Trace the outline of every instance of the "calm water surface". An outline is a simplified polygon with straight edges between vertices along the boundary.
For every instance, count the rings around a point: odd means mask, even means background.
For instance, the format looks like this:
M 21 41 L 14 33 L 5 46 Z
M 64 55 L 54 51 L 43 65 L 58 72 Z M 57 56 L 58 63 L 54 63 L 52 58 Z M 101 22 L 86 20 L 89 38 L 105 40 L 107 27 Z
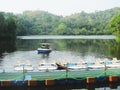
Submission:
M 95 39 L 96 36 L 90 36 L 91 39 L 85 39 L 89 37 L 89 36 L 82 36 L 74 37 L 74 35 L 72 40 L 72 36 L 68 37 L 68 39 L 65 35 L 65 37 L 59 36 L 54 37 L 54 39 L 53 40 L 53 36 L 48 37 L 44 36 L 41 40 L 39 35 L 37 40 L 37 36 L 21 36 L 16 42 L 16 50 L 12 52 L 8 53 L 9 52 L 5 52 L 1 55 L 3 55 L 0 59 L 0 68 L 2 68 L 8 70 L 13 70 L 13 66 L 18 62 L 29 62 L 35 67 L 37 67 L 40 62 L 54 62 L 52 63 L 58 62 L 65 63 L 65 61 L 68 62 L 79 62 L 82 60 L 92 60 L 94 61 L 99 58 L 102 59 L 107 57 L 107 58 L 111 59 L 115 56 L 112 56 L 111 49 L 112 51 L 111 47 L 115 46 L 115 37 L 113 36 L 101 36 L 101 39 L 99 35 L 98 38 Z M 38 54 L 37 53 L 37 48 L 39 47 L 40 43 L 46 43 L 46 42 L 50 43 L 53 51 L 49 54 L 49 56 Z M 60 38 L 58 40 L 58 37 L 62 37 Z M 78 39 L 75 39 L 76 38 Z
M 63 63 L 68 62 L 79 62 L 82 60 L 86 61 L 87 60 L 92 60 L 94 61 L 98 59 L 99 57 L 102 61 L 105 58 L 107 58 L 111 60 L 112 58 L 116 57 L 120 59 L 119 54 L 119 49 L 117 53 L 116 50 L 119 46 L 117 43 L 116 45 L 115 36 L 86 36 L 88 37 L 82 36 L 69 36 L 67 39 L 67 36 L 41 36 L 26 36 L 20 37 L 20 35 L 14 44 L 16 45 L 7 48 L 11 50 L 5 50 L 5 52 L 1 54 L 0 61 L 0 70 L 6 69 L 4 70 L 12 72 L 13 70 L 14 65 L 18 62 L 30 62 L 36 69 L 40 62 L 54 62 L 52 63 L 59 62 Z M 37 54 L 37 48 L 39 48 L 40 43 L 50 43 L 51 45 L 52 50 L 53 50 L 48 56 L 46 55 Z M 6 45 L 5 41 L 2 41 L 1 46 L 0 44 L 1 50 L 5 45 L 5 49 L 9 43 L 7 44 Z M 94 90 L 110 90 L 110 88 L 97 88 Z M 120 87 L 118 87 L 118 90 L 120 89 Z M 80 89 L 83 90 L 87 90 L 85 89 Z M 15 49 L 12 49 L 13 48 Z

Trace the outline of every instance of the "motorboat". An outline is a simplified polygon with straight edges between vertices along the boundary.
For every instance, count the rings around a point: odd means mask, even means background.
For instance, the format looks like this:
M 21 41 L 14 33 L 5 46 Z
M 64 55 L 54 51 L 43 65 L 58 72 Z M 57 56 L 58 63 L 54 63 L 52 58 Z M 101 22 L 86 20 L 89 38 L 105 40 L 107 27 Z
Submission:
M 48 71 L 55 70 L 57 69 L 57 65 L 54 63 L 40 63 L 38 66 L 38 70 L 44 71 Z
M 53 50 L 50 48 L 50 44 L 48 43 L 41 43 L 40 48 L 37 49 L 38 54 L 48 54 Z

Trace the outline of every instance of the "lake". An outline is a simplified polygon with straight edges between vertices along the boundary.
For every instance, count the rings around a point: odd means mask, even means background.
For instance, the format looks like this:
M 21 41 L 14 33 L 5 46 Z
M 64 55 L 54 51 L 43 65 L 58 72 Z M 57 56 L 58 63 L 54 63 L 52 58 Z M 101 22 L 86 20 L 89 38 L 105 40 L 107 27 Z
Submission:
M 107 58 L 111 59 L 114 58 L 111 51 L 113 50 L 113 46 L 114 48 L 116 43 L 115 40 L 115 36 L 78 36 L 47 36 L 43 35 L 45 36 L 18 36 L 18 38 L 13 46 L 14 46 L 15 50 L 11 51 L 12 52 L 7 52 L 7 49 L 3 54 L 2 52 L 2 56 L 0 59 L 0 68 L 2 68 L 8 70 L 8 69 L 13 70 L 13 66 L 18 62 L 27 61 L 31 62 L 35 67 L 39 65 L 37 64 L 40 62 L 63 62 L 64 64 L 64 61 L 71 62 L 80 62 L 80 60 L 94 60 L 94 61 L 98 59 L 98 58 L 103 59 L 103 58 Z M 39 48 L 40 43 L 46 43 L 46 42 L 51 44 L 52 51 L 49 55 L 49 56 L 38 54 L 37 53 L 37 48 Z M 7 42 L 7 45 L 2 45 L 2 49 L 3 47 L 7 47 L 6 49 L 13 48 L 12 45 L 10 45 Z M 6 44 L 5 41 L 3 41 L 4 43 L 2 44 Z M 8 47 L 6 46 L 8 45 Z
M 36 68 L 37 68 L 39 63 L 42 62 L 54 62 L 52 63 L 59 62 L 63 63 L 66 62 L 79 62 L 82 60 L 86 61 L 89 60 L 95 61 L 95 60 L 99 59 L 103 60 L 105 58 L 109 58 L 107 59 L 112 60 L 112 58 L 117 57 L 119 60 L 120 58 L 120 54 L 119 56 L 120 49 L 117 47 L 120 47 L 120 45 L 116 43 L 115 38 L 115 36 L 108 35 L 94 36 L 47 36 L 43 35 L 45 36 L 18 36 L 16 41 L 15 42 L 7 40 L 1 40 L 0 47 L 1 52 L 0 57 L 0 69 L 2 70 L 4 69 L 5 71 L 12 72 L 14 68 L 14 65 L 18 62 L 29 62 Z M 37 53 L 37 48 L 39 48 L 40 43 L 49 43 L 51 44 L 52 52 L 48 55 L 42 55 Z M 99 90 L 103 90 L 105 89 L 101 89 Z

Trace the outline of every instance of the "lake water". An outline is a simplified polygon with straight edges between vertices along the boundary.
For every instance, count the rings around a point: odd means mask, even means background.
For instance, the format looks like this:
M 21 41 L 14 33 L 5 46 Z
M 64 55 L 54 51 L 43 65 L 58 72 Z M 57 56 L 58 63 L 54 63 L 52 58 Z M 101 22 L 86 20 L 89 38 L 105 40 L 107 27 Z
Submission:
M 0 59 L 0 68 L 2 68 L 8 70 L 13 70 L 13 66 L 18 62 L 22 62 L 24 61 L 32 63 L 34 67 L 37 67 L 40 62 L 54 62 L 52 63 L 59 62 L 64 63 L 65 61 L 68 62 L 79 62 L 82 60 L 92 60 L 94 61 L 98 59 L 99 57 L 100 59 L 107 58 L 111 59 L 115 56 L 112 56 L 111 50 L 113 50 L 112 47 L 115 46 L 116 42 L 115 41 L 115 36 L 78 36 L 21 36 L 21 37 L 19 36 L 15 44 L 16 50 L 12 52 L 7 52 L 3 53 L 1 58 Z M 37 48 L 39 48 L 40 43 L 46 43 L 46 42 L 51 44 L 52 51 L 49 55 L 49 56 L 38 54 L 37 53 Z M 3 45 L 2 47 L 4 47 Z M 10 48 L 12 48 L 11 46 Z
M 5 47 L 4 52 L 5 53 L 1 53 L 0 62 L 0 68 L 1 70 L 5 69 L 7 71 L 12 72 L 14 68 L 13 68 L 16 63 L 19 62 L 30 62 L 36 69 L 40 62 L 54 62 L 52 63 L 59 62 L 63 63 L 68 62 L 79 62 L 82 60 L 86 61 L 88 60 L 92 60 L 94 61 L 98 59 L 104 60 L 102 59 L 107 58 L 111 60 L 113 59 L 111 58 L 117 57 L 119 60 L 120 58 L 119 51 L 120 50 L 115 49 L 118 48 L 120 45 L 117 44 L 115 40 L 115 36 L 108 36 L 104 35 L 106 36 L 18 36 L 18 38 L 14 43 L 14 45 L 12 45 L 7 41 L 1 41 L 0 49 L 1 51 L 3 47 Z M 51 45 L 52 51 L 48 56 L 46 55 L 42 55 L 37 53 L 37 48 L 39 48 L 40 43 L 50 43 Z M 104 89 L 99 89 L 102 90 L 106 90 Z M 110 89 L 105 89 L 108 90 Z M 117 52 L 115 51 L 117 50 Z M 7 49 L 9 50 L 6 50 Z

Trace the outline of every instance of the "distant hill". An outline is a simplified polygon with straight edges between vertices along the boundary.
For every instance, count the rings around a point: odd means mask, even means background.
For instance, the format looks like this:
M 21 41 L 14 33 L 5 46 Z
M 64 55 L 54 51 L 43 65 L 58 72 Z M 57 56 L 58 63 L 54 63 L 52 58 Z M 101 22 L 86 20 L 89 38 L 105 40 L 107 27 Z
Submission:
M 73 14 L 69 16 L 64 17 L 55 15 L 48 12 L 42 11 L 26 11 L 21 14 L 15 15 L 16 17 L 15 16 L 17 27 L 17 35 L 98 35 L 111 34 L 109 28 L 110 28 L 110 24 L 109 23 L 112 18 L 118 14 L 120 14 L 120 8 L 118 7 L 110 9 L 103 11 L 97 11 L 93 13 L 87 13 L 83 11 L 80 13 Z

